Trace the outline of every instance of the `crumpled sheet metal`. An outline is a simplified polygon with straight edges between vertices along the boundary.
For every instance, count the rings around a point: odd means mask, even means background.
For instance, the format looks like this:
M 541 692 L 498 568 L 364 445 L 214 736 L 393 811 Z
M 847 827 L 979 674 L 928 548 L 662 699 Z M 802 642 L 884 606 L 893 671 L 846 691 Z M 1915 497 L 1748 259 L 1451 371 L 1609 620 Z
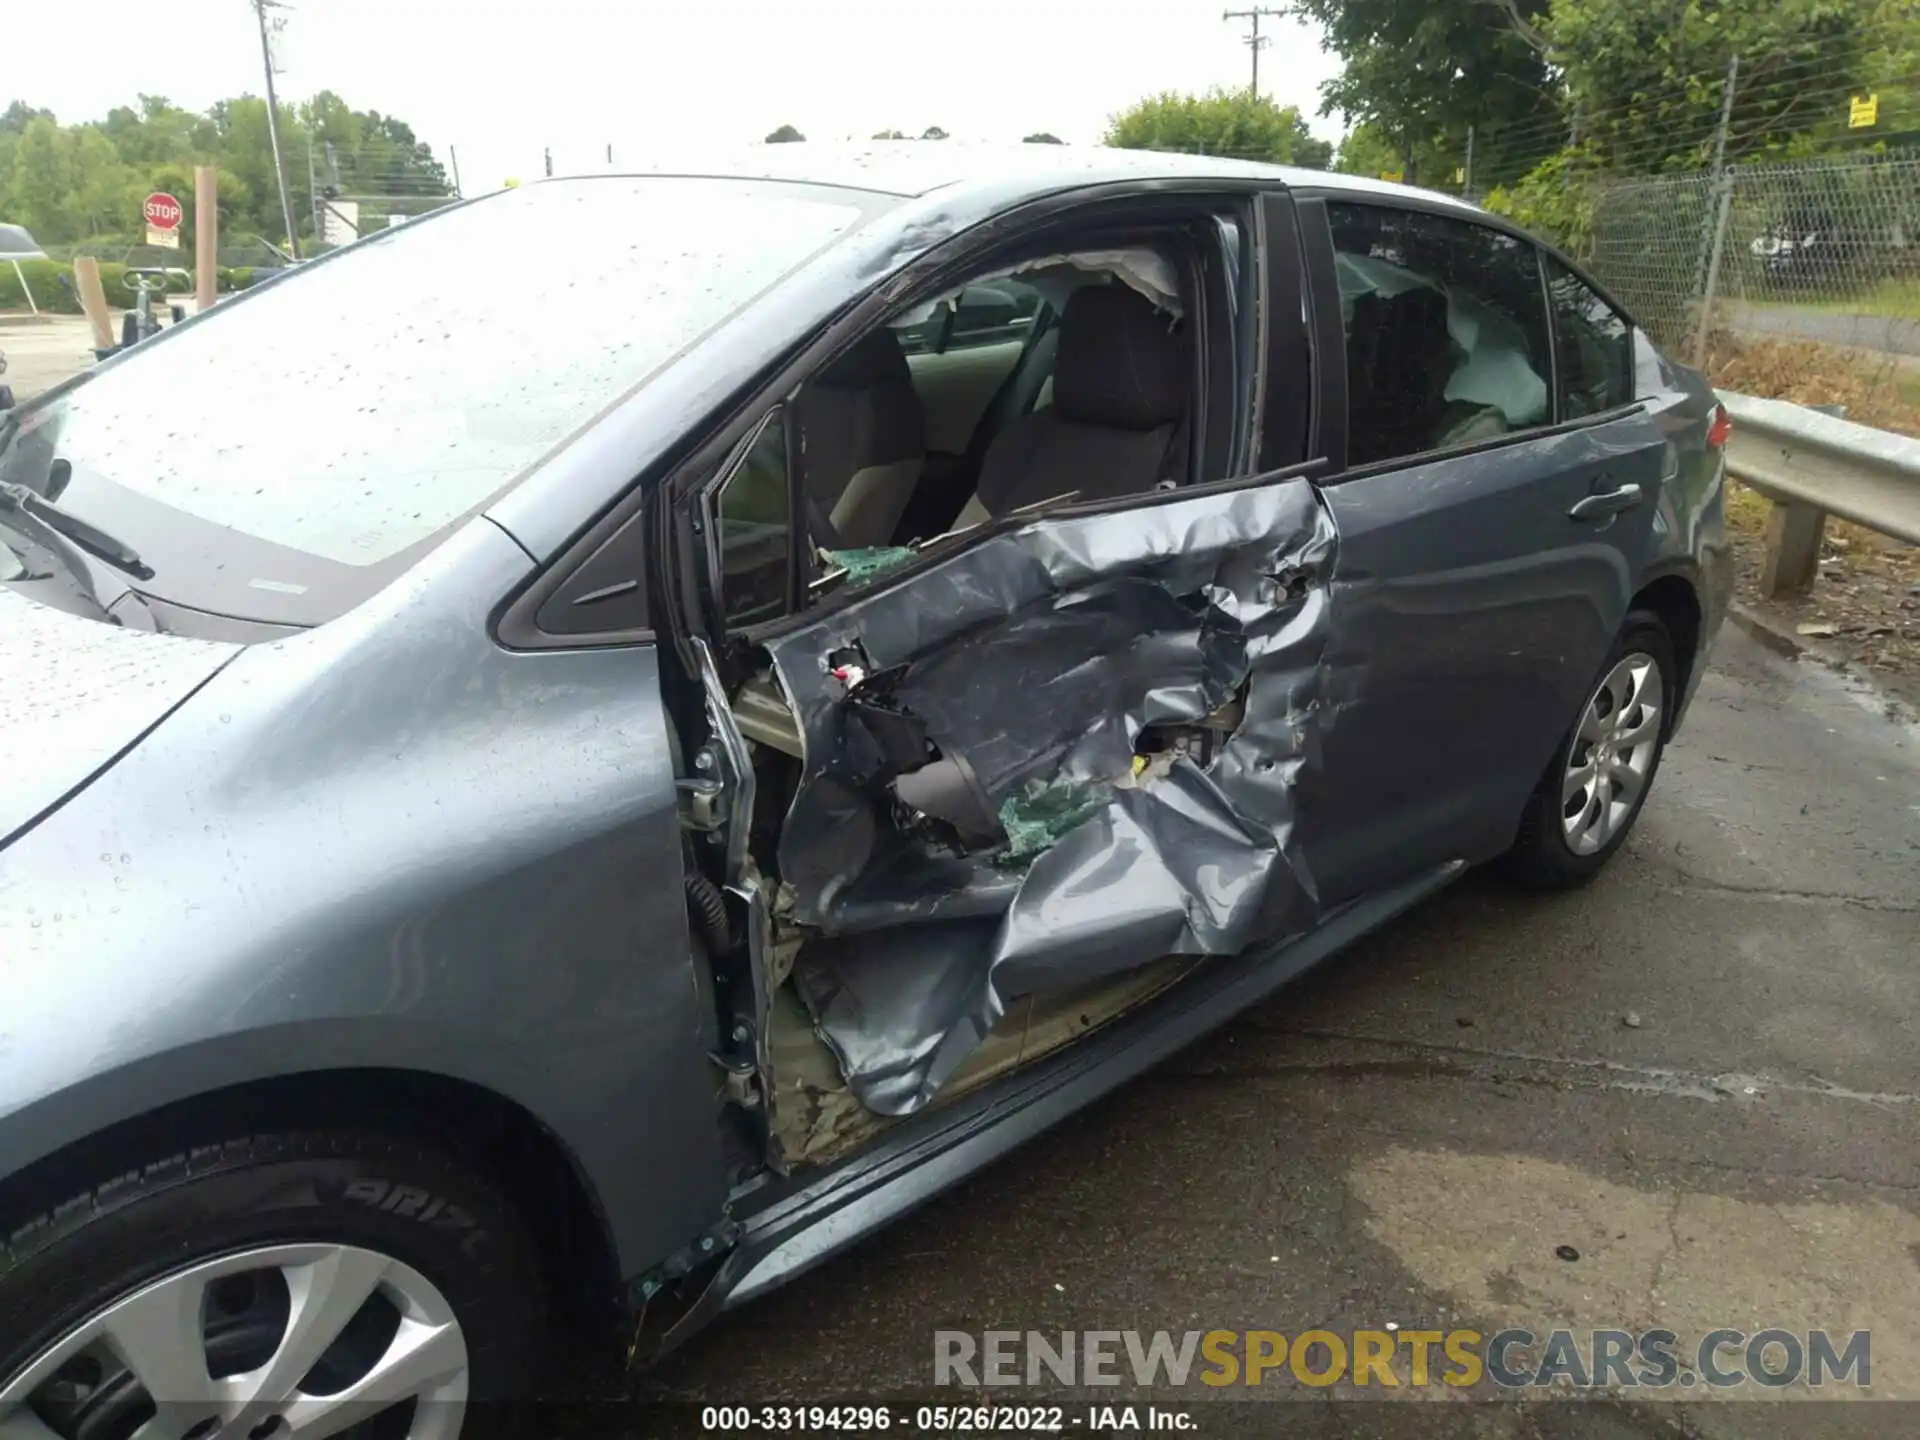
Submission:
M 1303 479 L 1090 517 L 1041 520 L 991 538 L 930 571 L 770 643 L 769 652 L 800 718 L 808 759 L 781 837 L 779 858 L 793 919 L 822 933 L 803 947 L 793 978 L 859 1099 L 877 1113 L 906 1114 L 925 1106 L 991 1029 L 1010 998 L 1118 974 L 1170 954 L 1231 954 L 1311 925 L 1318 901 L 1294 840 L 1292 795 L 1300 768 L 1317 763 L 1322 655 L 1330 627 L 1327 580 L 1336 548 L 1332 523 Z M 992 805 L 1028 786 L 1062 782 L 1111 787 L 1105 805 L 1018 872 L 934 851 L 896 828 L 826 658 L 857 646 L 871 686 L 923 722 L 943 754 L 965 759 Z M 1162 777 L 1134 781 L 1132 763 L 1140 731 L 1153 724 L 1200 720 L 1246 684 L 1245 717 L 1205 770 L 1184 756 Z

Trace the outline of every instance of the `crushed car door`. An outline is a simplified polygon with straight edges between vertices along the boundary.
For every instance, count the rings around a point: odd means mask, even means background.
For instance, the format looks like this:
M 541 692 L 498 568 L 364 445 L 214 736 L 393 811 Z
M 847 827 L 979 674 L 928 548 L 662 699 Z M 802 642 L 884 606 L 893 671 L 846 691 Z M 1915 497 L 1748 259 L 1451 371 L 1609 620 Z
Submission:
M 1296 471 L 1209 492 L 1164 492 L 1089 513 L 1004 523 L 929 569 L 873 587 L 764 646 L 805 742 L 802 772 L 777 843 L 783 912 L 809 933 L 793 977 L 856 1094 L 872 1111 L 900 1115 L 922 1107 L 991 1029 L 1008 999 L 1120 973 L 1171 954 L 1231 955 L 1261 941 L 1309 929 L 1319 912 L 1314 885 L 1293 838 L 1295 784 L 1319 753 L 1321 660 L 1331 624 L 1325 580 L 1334 557 L 1334 530 L 1311 485 Z

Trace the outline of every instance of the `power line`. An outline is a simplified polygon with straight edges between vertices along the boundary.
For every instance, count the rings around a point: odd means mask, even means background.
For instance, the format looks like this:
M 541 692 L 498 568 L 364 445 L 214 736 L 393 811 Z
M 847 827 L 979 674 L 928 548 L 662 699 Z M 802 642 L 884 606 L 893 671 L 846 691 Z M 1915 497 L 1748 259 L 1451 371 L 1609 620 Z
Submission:
M 1250 23 L 1249 34 L 1242 39 L 1251 54 L 1251 73 L 1250 96 L 1256 100 L 1260 98 L 1259 79 L 1259 53 L 1271 44 L 1271 37 L 1260 34 L 1260 25 L 1262 17 L 1279 17 L 1288 13 L 1282 9 L 1267 7 L 1256 7 L 1244 10 L 1228 10 L 1223 12 L 1223 22 L 1238 19 L 1247 19 Z

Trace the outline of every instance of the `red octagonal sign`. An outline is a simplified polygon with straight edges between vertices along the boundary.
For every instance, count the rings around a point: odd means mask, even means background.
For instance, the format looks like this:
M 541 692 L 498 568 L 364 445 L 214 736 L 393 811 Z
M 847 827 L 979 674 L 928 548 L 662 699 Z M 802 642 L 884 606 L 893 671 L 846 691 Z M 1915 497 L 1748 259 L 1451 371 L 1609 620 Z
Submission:
M 143 204 L 143 215 L 149 225 L 162 230 L 172 230 L 178 228 L 183 218 L 183 207 L 175 197 L 163 192 L 155 192 L 147 197 Z

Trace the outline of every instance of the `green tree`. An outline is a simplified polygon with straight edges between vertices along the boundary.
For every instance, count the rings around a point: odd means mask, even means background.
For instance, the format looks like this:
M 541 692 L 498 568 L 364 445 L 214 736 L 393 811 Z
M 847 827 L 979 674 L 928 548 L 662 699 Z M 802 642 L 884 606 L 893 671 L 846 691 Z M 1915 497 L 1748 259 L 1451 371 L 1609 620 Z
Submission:
M 85 125 L 72 130 L 70 216 L 73 227 L 86 236 L 108 234 L 124 228 L 140 202 L 134 170 L 123 161 L 109 136 L 97 126 Z
M 1888 22 L 1914 11 L 1910 3 L 1867 3 L 1856 0 L 1555 0 L 1543 26 L 1554 60 L 1563 73 L 1574 129 L 1610 170 L 1627 173 L 1699 168 L 1711 160 L 1730 59 L 1740 57 L 1727 148 L 1731 158 L 1792 148 L 1803 136 L 1843 115 L 1847 96 L 1871 82 L 1876 43 L 1888 34 Z
M 278 240 L 285 230 L 264 101 L 246 94 L 220 102 L 203 114 L 184 110 L 160 95 L 142 94 L 133 105 L 114 106 L 99 122 L 61 127 L 52 114 L 16 101 L 0 112 L 0 216 L 29 226 L 44 244 L 106 238 L 131 243 L 141 235 L 138 199 L 149 190 L 164 189 L 190 202 L 196 165 L 213 165 L 217 170 L 223 230 L 226 234 L 256 233 Z M 439 160 L 402 119 L 375 111 L 354 111 L 338 95 L 324 91 L 299 108 L 282 106 L 279 125 L 295 227 L 304 237 L 312 232 L 313 193 L 308 181 L 310 154 L 320 190 L 375 201 L 387 197 L 393 211 L 418 212 L 417 202 L 453 193 Z
M 923 140 L 944 140 L 950 137 L 947 132 L 939 126 L 935 125 L 927 128 L 919 138 Z
M 1374 122 L 1364 122 L 1353 127 L 1342 139 L 1333 167 L 1342 173 L 1378 178 L 1383 175 L 1401 172 L 1404 164 L 1404 153 Z
M 909 138 L 903 131 L 896 129 L 884 129 L 871 136 L 876 140 L 905 140 Z
M 1322 114 L 1338 113 L 1398 151 L 1393 169 L 1407 171 L 1407 180 L 1437 181 L 1463 161 L 1469 127 L 1473 128 L 1476 178 L 1513 178 L 1529 169 L 1564 140 L 1558 109 L 1560 92 L 1541 28 L 1550 0 L 1303 0 L 1297 0 L 1296 11 L 1320 24 L 1327 48 L 1342 57 L 1342 72 L 1323 87 Z M 1595 0 L 1628 6 L 1641 0 Z
M 1023 137 L 1023 143 L 1052 144 L 1064 144 L 1059 138 L 1051 133 L 1042 131 L 1033 133 Z
M 1313 136 L 1306 128 L 1304 120 L 1297 122 L 1298 130 L 1294 142 L 1292 163 L 1303 168 L 1328 170 L 1332 166 L 1335 148 L 1332 142 Z
M 0 115 L 0 133 L 23 134 L 30 124 L 37 119 L 56 120 L 55 112 L 30 106 L 24 101 L 14 100 Z
M 1203 96 L 1163 91 L 1112 117 L 1103 143 L 1120 148 L 1179 151 L 1296 164 L 1303 145 L 1312 145 L 1312 157 L 1324 167 L 1331 148 L 1311 137 L 1296 106 L 1281 106 L 1264 97 L 1255 97 L 1242 90 L 1228 91 L 1217 87 Z
M 1593 151 L 1588 147 L 1571 148 L 1549 157 L 1511 186 L 1494 187 L 1481 201 L 1488 210 L 1505 215 L 1581 260 L 1590 257 L 1599 187 L 1599 176 Z M 1672 215 L 1662 217 L 1663 222 L 1672 224 Z
M 68 237 L 72 233 L 74 178 L 71 160 L 73 141 L 54 120 L 43 114 L 31 120 L 21 132 L 13 154 L 6 200 L 9 221 L 26 226 L 43 244 Z
M 764 143 L 787 143 L 805 141 L 805 136 L 798 129 L 790 124 L 783 124 L 765 137 Z

